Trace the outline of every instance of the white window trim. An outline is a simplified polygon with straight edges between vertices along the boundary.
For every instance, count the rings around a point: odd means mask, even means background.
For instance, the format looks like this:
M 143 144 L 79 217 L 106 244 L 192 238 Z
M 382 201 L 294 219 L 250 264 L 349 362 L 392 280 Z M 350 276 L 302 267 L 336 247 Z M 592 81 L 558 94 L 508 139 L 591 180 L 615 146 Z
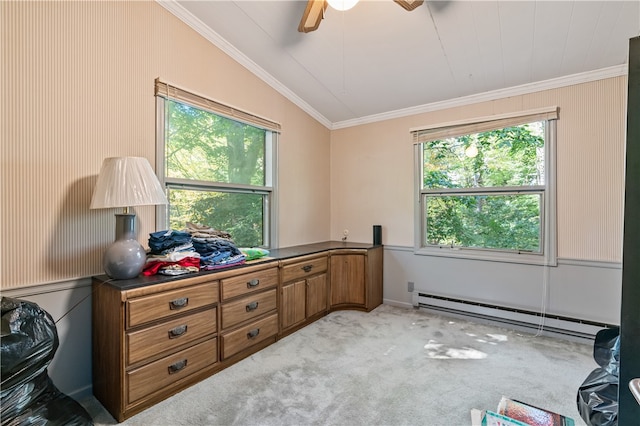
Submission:
M 545 182 L 544 189 L 542 222 L 543 236 L 542 234 L 543 253 L 539 254 L 532 253 L 473 248 L 422 246 L 425 233 L 425 218 L 423 214 L 422 163 L 422 149 L 420 143 L 414 145 L 414 184 L 415 188 L 414 217 L 414 254 L 418 255 L 437 256 L 479 260 L 552 266 L 557 266 L 556 198 L 556 141 L 557 129 L 556 118 L 547 121 L 545 128 Z
M 167 99 L 156 95 L 156 174 L 162 186 L 166 189 L 170 187 L 187 189 L 206 190 L 227 192 L 231 189 L 238 189 L 237 192 L 266 194 L 263 215 L 264 220 L 263 227 L 263 240 L 265 248 L 278 248 L 277 207 L 277 172 L 278 132 L 267 129 L 265 145 L 265 185 L 259 188 L 247 186 L 242 189 L 242 185 L 224 184 L 207 182 L 199 185 L 198 181 L 173 178 L 168 178 L 165 174 L 166 167 L 165 160 L 165 110 Z M 169 205 L 156 205 L 156 224 L 167 230 L 169 226 Z M 214 110 L 209 112 L 217 114 Z

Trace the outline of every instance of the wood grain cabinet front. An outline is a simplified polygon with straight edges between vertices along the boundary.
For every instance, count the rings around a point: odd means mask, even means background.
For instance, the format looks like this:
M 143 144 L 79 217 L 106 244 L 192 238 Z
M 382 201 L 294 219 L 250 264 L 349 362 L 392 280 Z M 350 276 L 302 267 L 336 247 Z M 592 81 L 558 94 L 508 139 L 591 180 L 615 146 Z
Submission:
M 215 281 L 193 286 L 130 299 L 126 301 L 127 326 L 132 327 L 152 321 L 170 317 L 218 302 L 218 283 Z
M 93 278 L 92 313 L 93 393 L 106 409 L 120 422 L 254 353 L 336 309 L 357 309 L 369 311 L 382 303 L 382 246 L 370 246 L 363 244 L 349 244 L 339 249 L 332 241 L 319 250 L 314 245 L 296 247 L 293 255 L 286 253 L 280 257 L 212 272 L 203 272 L 182 277 L 141 277 L 131 280 L 111 280 L 105 275 Z
M 328 257 L 325 252 L 320 255 L 314 255 L 281 262 L 281 277 L 282 281 L 280 319 L 281 333 L 286 333 L 292 331 L 301 326 L 326 314 L 328 306 L 327 302 L 328 294 Z
M 213 307 L 209 309 L 181 317 L 153 326 L 126 333 L 127 364 L 132 365 L 156 357 L 164 352 L 170 352 L 186 344 L 207 336 L 214 336 L 217 332 L 217 308 Z
M 133 404 L 145 397 L 175 385 L 187 379 L 191 374 L 196 373 L 217 362 L 217 339 L 213 338 L 202 343 L 188 348 L 136 369 L 128 370 L 126 374 L 127 382 L 126 386 L 127 404 Z
M 278 331 L 278 316 L 276 312 L 264 318 L 255 321 L 226 333 L 223 333 L 221 338 L 222 342 L 222 359 L 227 359 L 264 341 L 275 337 Z
M 261 343 L 275 342 L 278 329 L 278 297 L 277 293 L 278 277 L 278 270 L 277 265 L 267 265 L 262 267 L 258 266 L 246 273 L 221 279 L 221 293 L 222 297 L 221 310 L 221 361 L 233 362 L 238 360 L 262 348 Z
M 355 309 L 369 311 L 382 304 L 383 298 L 383 246 L 375 246 L 368 249 L 346 249 L 333 251 L 330 255 L 330 268 L 331 272 L 330 283 L 330 309 Z
M 271 311 L 275 311 L 277 307 L 277 289 L 274 288 L 269 290 L 255 294 L 250 295 L 234 301 L 226 303 L 222 306 L 222 327 L 226 329 L 233 327 L 243 322 L 253 319 Z
M 331 259 L 331 306 L 348 305 L 365 306 L 365 267 L 366 253 L 361 253 L 332 254 Z
M 94 277 L 93 282 L 93 386 L 94 394 L 117 420 L 121 421 L 215 372 L 219 363 L 218 346 L 218 318 L 219 282 L 211 277 L 202 276 L 127 289 L 120 289 Z
M 222 301 L 227 301 L 235 297 L 242 296 L 252 293 L 258 292 L 266 289 L 276 287 L 278 283 L 278 271 L 276 267 L 264 269 L 259 269 L 251 272 L 225 278 L 221 279 L 221 289 Z

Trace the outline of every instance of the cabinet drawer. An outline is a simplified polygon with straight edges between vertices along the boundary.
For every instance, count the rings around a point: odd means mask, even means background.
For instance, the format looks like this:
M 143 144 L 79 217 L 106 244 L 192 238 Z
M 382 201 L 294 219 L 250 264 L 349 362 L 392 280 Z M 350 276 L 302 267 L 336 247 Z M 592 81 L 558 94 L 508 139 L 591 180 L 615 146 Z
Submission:
M 165 351 L 170 351 L 204 336 L 213 335 L 217 332 L 217 313 L 216 308 L 213 308 L 166 322 L 159 325 L 130 333 L 127 333 L 127 364 L 133 364 Z
M 295 263 L 283 266 L 282 271 L 282 281 L 285 282 L 304 278 L 327 270 L 328 264 L 327 256 L 324 257 L 314 258 L 307 261 Z
M 223 334 L 221 340 L 223 354 L 221 358 L 225 359 L 249 347 L 277 334 L 278 330 L 278 317 L 276 313 L 261 320 L 255 322 L 229 333 Z
M 269 269 L 261 270 L 254 272 L 223 279 L 221 281 L 222 295 L 222 299 L 226 300 L 234 297 L 252 293 L 253 292 L 276 286 L 278 282 L 278 272 L 277 268 L 271 268 Z
M 161 389 L 165 388 L 178 381 L 216 362 L 217 356 L 217 340 L 214 338 L 182 351 L 164 358 L 132 371 L 127 372 L 127 400 L 129 404 L 133 403 L 143 397 Z
M 247 320 L 257 317 L 277 308 L 277 294 L 275 288 L 264 292 L 256 293 L 233 302 L 227 303 L 221 306 L 222 328 L 229 328 Z
M 126 301 L 126 307 L 127 327 L 133 327 L 154 320 L 169 317 L 174 315 L 218 302 L 218 285 L 217 281 L 213 281 L 198 285 L 137 298 Z

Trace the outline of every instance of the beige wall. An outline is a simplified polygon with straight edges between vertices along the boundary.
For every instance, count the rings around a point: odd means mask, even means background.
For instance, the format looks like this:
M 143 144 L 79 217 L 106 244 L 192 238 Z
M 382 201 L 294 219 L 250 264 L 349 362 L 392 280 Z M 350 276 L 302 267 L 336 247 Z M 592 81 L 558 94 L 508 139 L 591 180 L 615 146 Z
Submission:
M 340 238 L 344 229 L 350 229 L 350 239 L 357 241 L 372 241 L 371 225 L 380 224 L 383 228 L 383 244 L 413 247 L 414 233 L 414 202 L 413 149 L 408 129 L 422 125 L 550 106 L 560 106 L 557 140 L 557 244 L 558 258 L 621 263 L 624 183 L 624 160 L 626 117 L 626 77 L 617 77 L 524 95 L 337 130 L 331 133 L 331 237 Z
M 114 238 L 113 210 L 87 210 L 100 162 L 107 156 L 140 155 L 155 163 L 155 102 L 152 83 L 156 77 L 281 123 L 283 128 L 279 148 L 279 242 L 281 247 L 342 237 L 342 229 L 350 229 L 349 240 L 371 242 L 371 224 L 382 224 L 385 245 L 413 246 L 413 153 L 408 129 L 419 125 L 554 105 L 561 107 L 558 128 L 558 254 L 561 258 L 610 262 L 621 262 L 626 77 L 619 77 L 338 130 L 331 132 L 154 2 L 1 2 L 3 28 L 10 37 L 3 37 L 0 220 L 3 243 L 0 247 L 0 283 L 4 289 L 87 277 L 101 272 L 100 260 L 105 246 Z M 140 241 L 146 245 L 147 234 L 156 229 L 153 207 L 137 208 Z
M 3 289 L 60 281 L 102 273 L 101 257 L 105 247 L 114 237 L 114 210 L 88 210 L 93 187 L 103 159 L 110 156 L 143 156 L 155 164 L 155 117 L 154 78 L 159 77 L 165 81 L 281 123 L 283 131 L 279 143 L 279 238 L 281 246 L 326 240 L 329 236 L 329 131 L 253 74 L 237 63 L 155 2 L 0 2 L 3 32 L 2 43 L 2 70 L 0 200 L 0 283 Z M 154 207 L 137 208 L 139 239 L 146 247 L 148 233 L 156 230 Z
M 60 321 L 57 325 L 61 344 L 48 372 L 61 391 L 78 396 L 91 394 L 91 329 L 89 276 L 102 273 L 101 257 L 105 247 L 113 240 L 115 223 L 112 210 L 88 211 L 89 201 L 102 160 L 109 156 L 138 155 L 155 162 L 155 102 L 152 83 L 156 77 L 283 124 L 279 148 L 279 244 L 285 246 L 341 238 L 343 229 L 350 229 L 349 240 L 371 242 L 371 224 L 382 224 L 385 245 L 385 302 L 412 305 L 406 282 L 445 295 L 531 309 L 539 301 L 535 277 L 544 275 L 539 270 L 455 259 L 425 259 L 402 247 L 413 245 L 413 153 L 408 129 L 425 124 L 552 105 L 560 106 L 558 145 L 558 251 L 559 257 L 619 263 L 621 259 L 622 212 L 626 78 L 616 78 L 360 126 L 331 132 L 154 2 L 34 2 L 0 1 L 1 48 L 0 135 L 0 287 L 4 294 L 35 301 Z M 549 286 L 549 313 L 615 323 L 619 309 L 619 268 L 568 264 L 553 270 Z M 150 207 L 137 209 L 140 241 L 146 245 L 146 234 L 156 229 L 154 209 Z M 522 276 L 532 277 L 520 284 Z

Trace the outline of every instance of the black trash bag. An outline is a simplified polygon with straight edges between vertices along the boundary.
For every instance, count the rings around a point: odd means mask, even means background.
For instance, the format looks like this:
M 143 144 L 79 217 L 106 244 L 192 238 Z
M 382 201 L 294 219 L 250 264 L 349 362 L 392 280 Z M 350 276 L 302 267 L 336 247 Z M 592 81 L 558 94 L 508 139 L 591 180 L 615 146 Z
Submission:
M 91 417 L 81 405 L 57 389 L 49 377 L 47 369 L 58 347 L 58 339 L 56 327 L 52 317 L 35 303 L 3 297 L 0 302 L 1 311 L 0 332 L 0 356 L 1 372 L 0 395 L 0 417 L 2 426 L 33 425 L 93 425 Z
M 588 376 L 579 388 L 578 393 L 578 408 L 580 415 L 587 425 L 594 426 L 617 426 L 618 402 L 618 377 L 611 374 L 604 368 L 597 368 Z
M 599 366 L 607 370 L 611 374 L 618 378 L 619 374 L 619 364 L 620 340 L 619 336 L 620 332 L 619 327 L 614 327 L 601 330 L 596 334 L 594 345 L 594 359 Z
M 595 336 L 593 356 L 595 361 L 601 367 L 592 371 L 579 388 L 577 396 L 578 411 L 583 420 L 590 426 L 617 426 L 619 373 L 619 353 L 620 349 L 619 334 L 619 327 L 614 327 L 601 330 Z

